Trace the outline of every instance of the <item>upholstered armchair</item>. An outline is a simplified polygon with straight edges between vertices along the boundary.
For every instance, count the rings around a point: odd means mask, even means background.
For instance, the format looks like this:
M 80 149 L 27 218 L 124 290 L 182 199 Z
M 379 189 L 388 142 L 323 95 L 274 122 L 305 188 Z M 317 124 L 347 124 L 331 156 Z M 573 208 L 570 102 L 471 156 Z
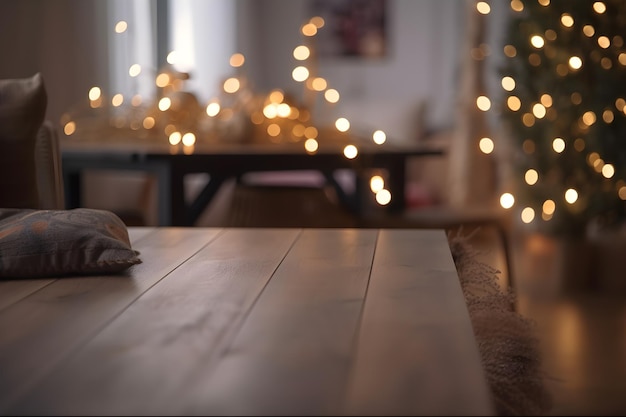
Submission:
M 42 75 L 38 73 L 31 77 L 0 80 L 0 208 L 60 209 L 64 208 L 64 201 L 60 151 L 57 133 L 53 124 L 45 119 L 47 104 L 47 93 Z

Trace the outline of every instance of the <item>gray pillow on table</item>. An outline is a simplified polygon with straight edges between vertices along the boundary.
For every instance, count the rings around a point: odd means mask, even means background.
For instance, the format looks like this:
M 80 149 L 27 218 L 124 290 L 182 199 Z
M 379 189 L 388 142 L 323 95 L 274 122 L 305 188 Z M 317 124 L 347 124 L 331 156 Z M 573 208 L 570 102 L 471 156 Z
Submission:
M 122 272 L 131 266 L 140 263 L 139 252 L 132 249 L 126 225 L 116 214 L 106 210 L 81 208 L 68 210 L 0 209 L 0 278 L 36 278 L 94 274 L 110 274 Z

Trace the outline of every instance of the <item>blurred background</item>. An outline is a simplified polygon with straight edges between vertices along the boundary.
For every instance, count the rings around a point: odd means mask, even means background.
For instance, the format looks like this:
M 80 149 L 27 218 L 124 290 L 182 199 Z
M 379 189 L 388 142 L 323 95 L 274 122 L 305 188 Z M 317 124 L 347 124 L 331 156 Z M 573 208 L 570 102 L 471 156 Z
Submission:
M 55 123 L 63 140 L 80 140 L 68 126 L 90 117 L 95 99 L 89 95 L 97 88 L 109 113 L 126 111 L 114 102 L 115 95 L 155 102 L 163 92 L 154 81 L 163 71 L 179 78 L 178 91 L 184 91 L 202 112 L 215 102 L 226 108 L 230 100 L 281 91 L 295 103 L 307 104 L 319 126 L 331 126 L 339 116 L 347 118 L 355 135 L 384 129 L 389 145 L 426 143 L 446 151 L 443 157 L 417 158 L 407 166 L 407 215 L 369 226 L 422 227 L 430 219 L 412 216 L 451 209 L 457 214 L 445 227 L 454 232 L 473 230 L 464 221 L 478 208 L 484 220 L 474 239 L 484 261 L 500 269 L 503 285 L 512 284 L 517 293 L 519 312 L 536 321 L 545 359 L 546 380 L 554 396 L 553 415 L 620 415 L 626 411 L 623 389 L 626 384 L 626 274 L 621 256 L 626 250 L 623 222 L 626 193 L 626 91 L 626 52 L 622 35 L 626 29 L 626 6 L 620 1 L 515 0 L 511 1 L 401 0 L 0 0 L 0 78 L 25 78 L 41 71 L 48 91 L 47 119 Z M 143 172 L 86 171 L 82 205 L 118 212 L 129 225 L 157 226 L 156 184 Z M 234 206 L 274 201 L 265 215 L 270 216 L 307 194 L 246 197 L 232 184 L 222 190 L 198 221 L 196 226 L 229 226 Z M 330 101 L 320 94 L 312 96 L 294 70 L 306 60 L 310 72 L 325 80 L 321 91 L 333 89 L 341 98 Z M 235 119 L 222 127 L 229 137 L 239 135 L 248 119 Z M 317 214 L 336 218 L 335 226 L 360 226 L 330 208 Z M 188 178 L 188 192 L 193 195 L 208 179 L 199 174 Z M 325 19 L 312 36 L 302 31 L 315 16 Z M 308 60 L 297 58 L 296 49 L 306 44 L 314 56 Z M 267 217 L 242 226 L 276 225 Z M 237 78 L 243 87 L 228 91 L 227 80 Z M 306 228 L 306 218 L 295 215 L 297 224 Z M 504 245 L 497 237 L 503 231 Z

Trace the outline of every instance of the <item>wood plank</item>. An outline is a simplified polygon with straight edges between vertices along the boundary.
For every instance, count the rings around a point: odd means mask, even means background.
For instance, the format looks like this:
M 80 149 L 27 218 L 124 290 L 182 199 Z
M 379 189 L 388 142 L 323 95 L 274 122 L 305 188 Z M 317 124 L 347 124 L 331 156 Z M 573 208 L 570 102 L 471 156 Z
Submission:
M 56 279 L 20 279 L 6 280 L 0 280 L 0 313 L 5 309 L 22 299 L 52 283 Z
M 303 233 L 287 256 L 258 300 L 233 342 L 212 371 L 200 373 L 187 401 L 194 406 L 187 413 L 205 415 L 314 415 L 337 414 L 341 404 L 351 364 L 353 346 L 375 246 L 377 231 L 361 229 L 304 229 Z M 200 365 L 203 370 L 213 364 Z
M 72 357 L 25 396 L 8 412 L 20 414 L 138 415 L 187 414 L 182 400 L 194 374 L 212 359 L 220 356 L 242 321 L 299 234 L 300 229 L 229 229 L 147 292 Z M 178 253 L 192 253 L 186 247 Z
M 381 230 L 361 324 L 356 361 L 348 397 L 346 413 L 354 415 L 488 415 L 493 413 L 489 399 L 489 394 L 465 301 L 446 237 L 442 230 Z
M 59 279 L 2 311 L 0 318 L 0 412 L 5 414 L 11 403 L 24 394 L 52 369 L 100 331 L 107 324 L 152 286 L 208 243 L 220 233 L 220 229 L 202 229 L 195 230 L 171 228 L 160 230 L 153 234 L 151 239 L 139 239 L 135 248 L 140 251 L 143 263 L 131 267 L 126 274 Z M 61 386 L 67 381 L 57 381 Z

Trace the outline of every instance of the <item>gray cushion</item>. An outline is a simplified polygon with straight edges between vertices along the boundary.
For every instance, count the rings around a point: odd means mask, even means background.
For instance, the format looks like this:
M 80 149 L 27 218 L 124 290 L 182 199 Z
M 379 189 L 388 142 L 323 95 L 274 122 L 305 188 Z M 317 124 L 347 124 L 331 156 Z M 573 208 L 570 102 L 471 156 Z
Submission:
M 27 278 L 93 274 L 108 274 L 121 272 L 133 265 L 140 263 L 139 253 L 131 248 L 127 227 L 117 215 L 106 210 L 80 208 L 68 210 L 0 209 L 0 278 Z
M 0 207 L 37 208 L 39 203 L 34 155 L 36 135 L 44 120 L 47 104 L 47 96 L 42 75 L 38 73 L 29 78 L 0 80 Z

